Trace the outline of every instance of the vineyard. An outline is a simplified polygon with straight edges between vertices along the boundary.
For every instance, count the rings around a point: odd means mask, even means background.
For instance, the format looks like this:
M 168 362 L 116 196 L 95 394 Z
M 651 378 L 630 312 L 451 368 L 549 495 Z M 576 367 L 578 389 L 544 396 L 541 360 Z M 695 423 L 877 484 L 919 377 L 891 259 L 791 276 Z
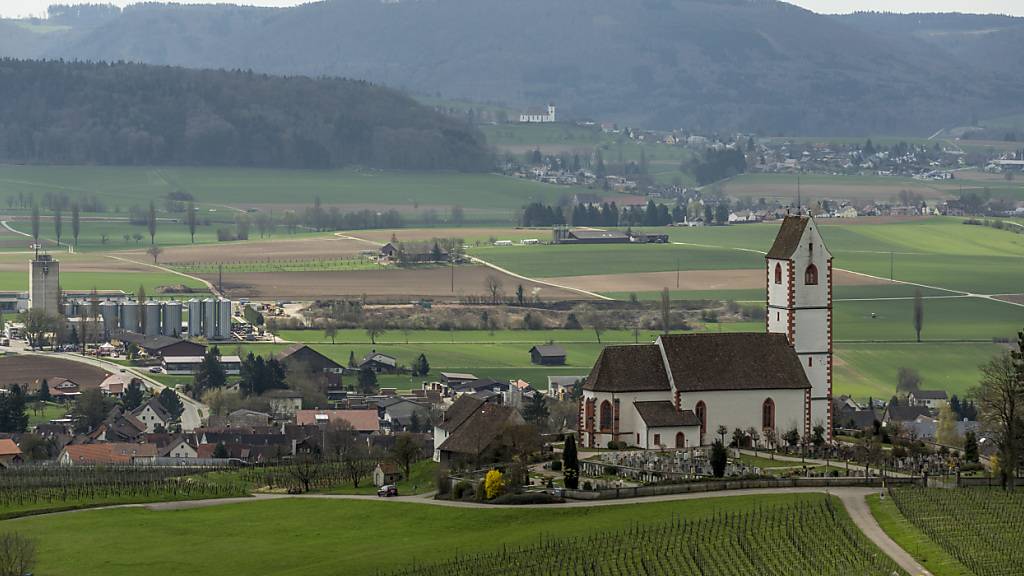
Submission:
M 238 261 L 210 262 L 168 262 L 167 266 L 181 272 L 189 274 L 214 274 L 220 272 L 231 273 L 254 272 L 297 272 L 320 271 L 353 271 L 382 269 L 382 266 L 372 259 L 357 257 L 352 258 L 292 259 L 253 259 Z
M 675 519 L 669 522 L 634 526 L 624 531 L 594 534 L 586 537 L 550 540 L 526 548 L 507 548 L 498 552 L 461 557 L 433 565 L 412 567 L 395 572 L 391 576 L 525 575 L 530 576 L 609 576 L 698 574 L 704 576 L 763 575 L 767 576 L 834 575 L 887 576 L 904 573 L 892 560 L 874 547 L 854 525 L 841 507 L 837 507 L 827 495 L 795 505 L 765 507 L 738 514 L 725 514 L 698 520 Z
M 247 486 L 240 482 L 213 478 L 208 475 L 209 469 L 164 468 L 139 466 L 131 467 L 51 467 L 23 466 L 0 471 L 0 519 L 29 514 L 115 504 L 199 499 L 244 496 L 249 494 Z
M 900 488 L 891 492 L 893 500 L 902 515 L 912 524 L 978 576 L 994 576 L 1020 574 L 1024 561 L 1024 493 L 1008 493 L 996 488 L 946 489 Z
M 300 492 L 308 490 L 319 491 L 332 489 L 352 484 L 348 465 L 344 462 L 329 460 L 313 460 L 287 465 L 254 466 L 238 469 L 233 476 L 246 485 L 256 490 Z M 373 482 L 366 476 L 373 467 L 374 461 L 367 461 L 360 464 L 354 464 L 355 468 L 361 471 L 361 479 L 364 484 Z

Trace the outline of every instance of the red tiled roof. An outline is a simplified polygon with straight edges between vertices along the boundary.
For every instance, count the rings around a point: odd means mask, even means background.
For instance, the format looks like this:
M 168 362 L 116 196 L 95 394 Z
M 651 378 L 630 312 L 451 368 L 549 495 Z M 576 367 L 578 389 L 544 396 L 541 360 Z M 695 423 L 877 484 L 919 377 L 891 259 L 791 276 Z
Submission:
M 11 456 L 18 456 L 22 455 L 22 452 L 14 441 L 10 439 L 0 439 L 0 457 Z
M 301 426 L 343 420 L 349 422 L 355 430 L 362 432 L 379 432 L 379 418 L 376 410 L 301 410 L 296 413 L 296 423 Z
M 153 444 L 107 443 L 70 445 L 63 448 L 73 464 L 130 464 L 133 458 L 151 458 L 157 456 L 157 447 Z

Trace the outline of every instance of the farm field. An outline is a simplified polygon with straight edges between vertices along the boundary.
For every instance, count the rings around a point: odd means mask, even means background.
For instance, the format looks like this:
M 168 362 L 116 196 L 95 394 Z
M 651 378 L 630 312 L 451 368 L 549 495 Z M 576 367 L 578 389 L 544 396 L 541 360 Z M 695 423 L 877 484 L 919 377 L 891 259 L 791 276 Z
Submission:
M 0 356 L 0 385 L 34 383 L 38 379 L 44 378 L 51 379 L 59 376 L 73 380 L 84 389 L 97 387 L 110 373 L 92 365 L 55 357 L 23 354 L 19 355 Z
M 578 509 L 552 507 L 544 509 L 460 509 L 399 502 L 288 499 L 225 505 L 177 511 L 154 511 L 143 509 L 120 509 L 89 511 L 58 517 L 29 518 L 17 521 L 17 527 L 39 539 L 38 574 L 66 575 L 71 565 L 76 576 L 88 576 L 144 570 L 153 576 L 187 574 L 199 576 L 231 573 L 279 575 L 296 574 L 296 566 L 323 574 L 370 575 L 402 569 L 414 562 L 421 564 L 440 562 L 457 555 L 497 552 L 504 547 L 536 545 L 541 537 L 571 537 L 624 529 L 641 517 L 646 522 L 666 522 L 674 518 L 710 522 L 712 518 L 774 506 L 814 505 L 822 500 L 820 495 L 762 495 Z M 107 544 L 112 541 L 134 552 L 129 555 L 114 553 Z M 204 546 L 212 532 L 219 535 L 219 547 Z M 373 542 L 388 542 L 388 553 L 383 555 Z M 424 546 L 424 529 L 430 531 L 432 546 Z M 310 530 L 310 525 L 331 527 L 323 530 Z M 840 526 L 850 526 L 843 513 Z M 817 524 L 807 523 L 807 529 L 817 529 Z M 157 540 L 162 546 L 148 545 Z
M 847 394 L 860 399 L 871 397 L 887 400 L 896 393 L 897 375 L 899 368 L 903 367 L 917 370 L 921 376 L 923 389 L 945 389 L 950 395 L 956 394 L 962 397 L 972 388 L 977 385 L 980 378 L 980 366 L 1007 348 L 995 344 L 973 343 L 917 343 L 884 344 L 840 343 L 835 345 L 834 370 L 834 395 Z
M 957 560 L 977 576 L 990 576 L 1017 573 L 1024 560 L 1024 550 L 1021 533 L 1024 528 L 1024 494 L 986 488 L 952 490 L 911 488 L 901 488 L 891 492 L 894 504 L 907 521 L 926 535 L 945 552 Z

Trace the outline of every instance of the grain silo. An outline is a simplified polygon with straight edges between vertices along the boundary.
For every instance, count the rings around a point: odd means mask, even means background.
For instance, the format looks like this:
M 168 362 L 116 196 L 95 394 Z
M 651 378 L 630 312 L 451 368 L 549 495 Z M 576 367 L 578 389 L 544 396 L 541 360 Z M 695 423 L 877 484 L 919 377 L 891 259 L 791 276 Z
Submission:
M 217 305 L 218 322 L 217 323 L 217 338 L 221 340 L 231 340 L 231 335 L 232 301 L 223 298 L 218 300 Z
M 139 305 L 137 301 L 129 300 L 122 304 L 121 311 L 121 328 L 127 331 L 134 332 L 139 332 Z
M 103 333 L 107 338 L 117 330 L 119 326 L 118 318 L 119 316 L 118 303 L 111 301 L 102 301 L 99 306 L 103 325 Z
M 170 301 L 164 304 L 163 315 L 163 327 L 162 334 L 174 337 L 179 337 L 182 331 L 182 303 L 175 301 Z
M 187 335 L 191 338 L 199 337 L 203 335 L 202 323 L 203 317 L 203 303 L 199 300 L 195 298 L 189 300 L 187 304 L 188 316 L 188 326 Z
M 208 298 L 202 301 L 203 313 L 203 324 L 204 334 L 207 340 L 215 340 L 217 336 L 216 325 L 217 318 L 216 307 L 216 301 Z
M 77 314 L 77 303 L 70 300 L 66 300 L 63 305 L 63 315 L 67 318 L 74 318 Z
M 155 336 L 161 334 L 161 304 L 156 301 L 147 301 L 143 306 L 145 322 L 144 329 L 145 336 Z

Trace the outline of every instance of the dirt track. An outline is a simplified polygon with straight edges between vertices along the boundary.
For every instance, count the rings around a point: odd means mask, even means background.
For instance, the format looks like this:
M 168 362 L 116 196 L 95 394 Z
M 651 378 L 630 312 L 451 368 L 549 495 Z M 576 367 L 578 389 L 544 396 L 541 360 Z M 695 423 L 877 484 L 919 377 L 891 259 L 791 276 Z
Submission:
M 676 271 L 627 274 L 613 274 L 546 278 L 551 282 L 595 292 L 624 292 L 628 291 L 643 292 L 658 291 L 666 287 L 672 289 L 698 291 L 710 290 L 765 289 L 764 271 L 759 269 L 740 269 L 736 270 L 697 270 L 680 272 L 678 288 L 676 288 Z M 887 282 L 873 278 L 851 274 L 843 271 L 836 271 L 834 281 L 836 285 L 871 285 L 886 284 Z
M 454 270 L 454 292 L 451 283 L 451 270 L 446 267 L 433 267 L 429 268 L 355 271 L 224 273 L 223 288 L 229 297 L 236 298 L 308 300 L 329 298 L 366 296 L 371 300 L 382 297 L 392 300 L 401 299 L 414 299 L 422 297 L 453 300 L 467 295 L 482 296 L 486 293 L 485 280 L 490 274 L 499 277 L 503 284 L 503 291 L 507 297 L 513 295 L 517 285 L 523 283 L 525 294 L 532 299 L 535 293 L 544 301 L 585 299 L 584 294 L 520 280 L 481 266 L 456 266 Z M 198 275 L 213 282 L 217 281 L 216 274 Z

